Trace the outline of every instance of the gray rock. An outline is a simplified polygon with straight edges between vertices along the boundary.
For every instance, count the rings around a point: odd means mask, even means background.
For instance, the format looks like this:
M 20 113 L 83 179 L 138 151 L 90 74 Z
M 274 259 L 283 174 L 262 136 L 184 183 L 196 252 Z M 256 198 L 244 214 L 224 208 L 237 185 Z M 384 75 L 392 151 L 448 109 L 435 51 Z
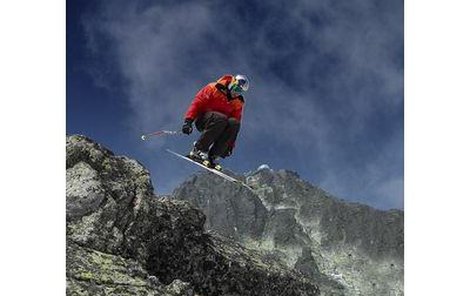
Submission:
M 174 195 L 179 199 L 188 201 L 194 206 L 202 210 L 207 214 L 206 227 L 209 229 L 216 230 L 221 234 L 234 237 L 242 237 L 246 235 L 252 237 L 259 237 L 261 236 L 267 220 L 268 212 L 259 199 L 248 190 L 240 186 L 230 187 L 222 178 L 214 178 L 210 175 L 203 174 L 190 178 L 175 190 Z
M 105 191 L 101 184 L 97 174 L 87 163 L 81 162 L 66 171 L 68 181 L 66 186 L 67 208 L 67 219 L 71 220 L 77 218 L 87 215 L 94 211 L 98 208 L 105 198 Z
M 125 259 L 119 256 L 104 253 L 91 249 L 86 248 L 69 241 L 67 244 L 67 287 L 67 295 L 149 295 L 173 295 L 168 293 L 164 293 L 163 287 L 156 287 L 148 280 L 146 271 L 139 263 L 131 259 Z
M 311 242 L 309 237 L 304 232 L 301 226 L 297 222 L 295 217 L 296 209 L 272 209 L 269 216 L 268 221 L 265 228 L 264 234 L 269 237 L 272 237 L 275 247 L 300 247 L 309 246 Z
M 177 296 L 193 296 L 194 292 L 191 288 L 190 284 L 182 281 L 176 278 L 173 282 L 165 287 L 164 290 L 167 294 Z
M 304 275 L 312 277 L 320 274 L 320 272 L 317 264 L 313 256 L 312 256 L 310 248 L 306 247 L 302 249 L 302 255 L 298 258 L 295 264 L 294 268 Z
M 305 278 L 299 273 L 290 269 L 282 263 L 264 257 L 261 253 L 249 249 L 226 237 L 204 231 L 206 216 L 188 202 L 167 198 L 159 199 L 153 195 L 153 189 L 148 171 L 136 161 L 122 156 L 115 156 L 111 151 L 83 136 L 68 136 L 67 144 L 67 295 L 194 295 L 319 295 L 318 288 L 314 280 Z M 265 212 L 257 213 L 262 206 L 257 199 L 249 198 L 247 207 L 240 201 L 240 208 L 233 207 L 234 217 L 241 216 L 239 224 L 243 232 L 255 236 L 263 229 Z
M 201 209 L 207 217 L 206 228 L 230 235 L 246 247 L 259 249 L 265 258 L 281 261 L 311 278 L 319 285 L 323 295 L 403 295 L 403 211 L 398 210 L 382 211 L 361 204 L 344 202 L 321 189 L 304 181 L 294 172 L 283 170 L 277 171 L 264 167 L 245 176 L 245 181 L 255 189 L 255 194 L 208 173 L 195 175 L 174 191 L 175 198 L 189 201 L 195 206 Z M 251 205 L 251 209 L 245 209 L 243 213 L 233 210 L 240 203 Z M 244 229 L 236 234 L 230 229 Z M 245 230 L 256 228 L 256 232 Z

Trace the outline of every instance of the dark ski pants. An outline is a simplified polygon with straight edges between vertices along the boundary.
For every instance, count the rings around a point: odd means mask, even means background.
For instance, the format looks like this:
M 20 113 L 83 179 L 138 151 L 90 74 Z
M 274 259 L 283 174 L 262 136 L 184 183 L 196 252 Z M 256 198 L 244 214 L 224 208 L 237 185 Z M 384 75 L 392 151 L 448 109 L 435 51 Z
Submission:
M 229 143 L 233 143 L 236 139 L 240 128 L 240 122 L 234 118 L 229 118 L 225 115 L 218 112 L 213 111 L 207 112 L 198 118 L 197 118 L 195 123 L 196 127 L 201 133 L 200 137 L 195 145 L 197 149 L 205 152 L 209 151 L 209 154 L 213 156 L 223 156 L 229 147 Z

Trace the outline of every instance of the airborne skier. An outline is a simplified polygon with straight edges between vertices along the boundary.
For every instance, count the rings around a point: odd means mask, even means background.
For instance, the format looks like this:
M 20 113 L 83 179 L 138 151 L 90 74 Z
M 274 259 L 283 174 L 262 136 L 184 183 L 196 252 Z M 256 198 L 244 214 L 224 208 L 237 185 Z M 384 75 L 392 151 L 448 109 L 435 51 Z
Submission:
M 240 127 L 244 101 L 242 94 L 248 90 L 249 86 L 249 81 L 247 76 L 238 74 L 240 75 L 224 75 L 215 82 L 210 83 L 201 89 L 196 95 L 185 114 L 182 132 L 188 135 L 193 132 L 193 121 L 197 129 L 201 134 L 189 154 L 190 158 L 209 167 L 221 170 L 221 167 L 216 160 L 220 157 L 224 158 L 232 155 L 236 140 Z

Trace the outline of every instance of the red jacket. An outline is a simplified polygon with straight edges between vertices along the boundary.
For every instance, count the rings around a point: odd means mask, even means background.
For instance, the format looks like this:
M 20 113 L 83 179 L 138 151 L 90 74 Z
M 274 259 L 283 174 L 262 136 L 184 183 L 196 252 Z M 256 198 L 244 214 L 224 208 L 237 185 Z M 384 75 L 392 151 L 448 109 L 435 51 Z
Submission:
M 244 101 L 242 96 L 235 97 L 230 100 L 227 95 L 227 88 L 233 77 L 232 75 L 224 75 L 215 82 L 210 83 L 201 89 L 196 95 L 189 107 L 185 115 L 185 119 L 189 119 L 194 120 L 203 114 L 209 111 L 216 111 L 225 115 L 229 118 L 233 117 L 239 121 L 241 121 Z

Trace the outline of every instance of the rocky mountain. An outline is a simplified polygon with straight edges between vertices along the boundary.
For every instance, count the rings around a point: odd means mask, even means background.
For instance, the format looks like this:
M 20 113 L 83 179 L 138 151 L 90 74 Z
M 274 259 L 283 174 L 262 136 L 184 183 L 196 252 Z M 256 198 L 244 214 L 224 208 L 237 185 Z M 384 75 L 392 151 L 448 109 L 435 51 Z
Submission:
M 318 283 L 322 295 L 403 295 L 403 261 L 404 239 L 403 231 L 404 213 L 400 210 L 381 211 L 361 204 L 342 201 L 332 196 L 323 190 L 302 180 L 296 173 L 284 170 L 274 171 L 264 165 L 257 170 L 242 176 L 234 176 L 243 180 L 254 188 L 253 192 L 207 173 L 194 175 L 173 192 L 176 199 L 188 201 L 206 215 L 206 228 L 214 230 L 223 235 L 232 238 L 248 248 L 259 250 L 263 256 L 280 262 L 314 280 Z
M 180 192 L 186 192 L 186 199 L 197 200 L 199 206 L 207 202 L 217 203 L 217 196 L 228 202 L 233 198 L 233 204 L 239 207 L 227 221 L 213 213 L 205 213 L 188 202 L 172 198 L 155 196 L 148 171 L 136 161 L 123 156 L 117 156 L 101 145 L 83 136 L 67 136 L 66 149 L 67 156 L 66 167 L 66 220 L 67 255 L 66 263 L 67 295 L 198 295 L 202 296 L 269 295 L 319 295 L 318 283 L 324 280 L 323 266 L 313 264 L 318 258 L 306 250 L 301 260 L 297 260 L 295 269 L 279 259 L 283 256 L 282 252 L 269 256 L 228 235 L 242 233 L 254 243 L 265 241 L 268 228 L 276 238 L 276 231 L 281 231 L 278 225 L 283 219 L 290 220 L 289 215 L 280 214 L 278 219 L 272 219 L 270 209 L 262 203 L 264 198 L 250 195 L 238 188 L 229 187 L 229 193 L 221 191 L 227 185 L 206 175 L 193 180 L 193 185 L 217 182 L 217 186 L 193 186 L 189 183 Z M 299 229 L 295 229 L 295 241 L 285 240 L 285 245 L 310 237 Z M 228 231 L 211 231 L 220 220 L 220 228 Z M 208 205 L 204 210 L 225 209 Z M 230 232 L 235 226 L 240 228 Z

